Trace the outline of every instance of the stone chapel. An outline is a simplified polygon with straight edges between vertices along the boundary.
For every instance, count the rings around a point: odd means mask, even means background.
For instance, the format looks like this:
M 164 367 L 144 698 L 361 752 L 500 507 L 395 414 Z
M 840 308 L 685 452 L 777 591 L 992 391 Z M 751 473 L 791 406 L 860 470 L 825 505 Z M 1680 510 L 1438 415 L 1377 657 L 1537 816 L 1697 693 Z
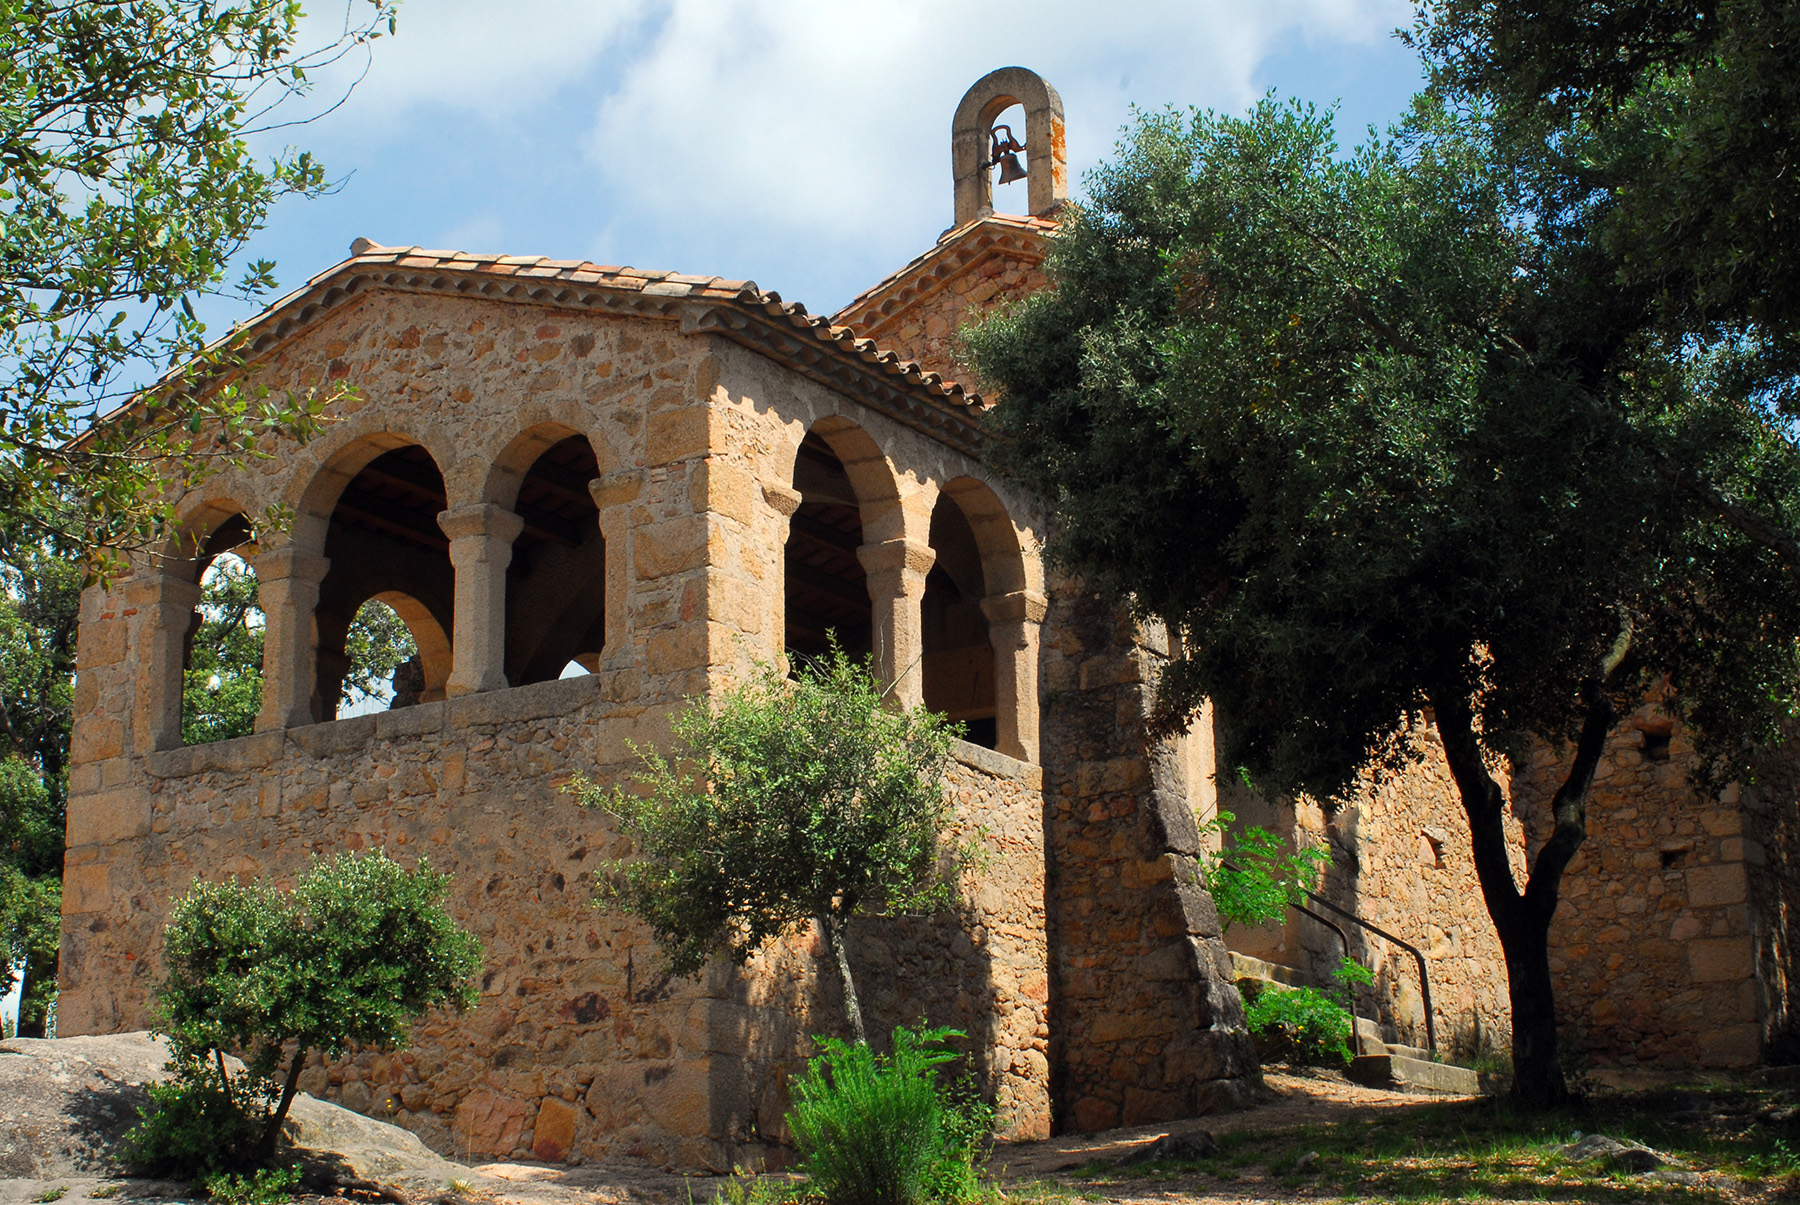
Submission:
M 303 1089 L 405 1125 L 442 1152 L 564 1161 L 628 1154 L 714 1171 L 754 1161 L 782 1142 L 786 1077 L 842 1014 L 807 933 L 737 968 L 671 981 L 641 926 L 590 905 L 595 864 L 628 853 L 608 825 L 561 790 L 574 773 L 617 782 L 635 765 L 628 742 L 659 744 L 673 709 L 734 679 L 752 660 L 820 649 L 829 631 L 871 660 L 905 705 L 929 705 L 968 725 L 947 790 L 988 857 L 948 916 L 858 922 L 853 951 L 873 1033 L 923 1016 L 967 1031 L 973 1062 L 1010 1139 L 1187 1117 L 1241 1103 L 1258 1076 L 1233 979 L 1243 972 L 1314 982 L 1346 952 L 1378 974 L 1360 1007 L 1393 1040 L 1465 1054 L 1507 1044 L 1505 974 L 1470 864 L 1466 823 L 1425 723 L 1426 765 L 1327 814 L 1314 804 L 1271 805 L 1215 782 L 1209 715 L 1183 738 L 1147 745 L 1142 722 L 1166 639 L 1043 562 L 1052 513 L 985 466 L 987 400 L 958 384 L 957 327 L 1046 284 L 1041 265 L 1067 191 L 1062 102 L 1039 75 L 1013 66 L 986 75 L 957 104 L 951 132 L 955 222 L 932 248 L 828 317 L 744 281 L 551 259 L 354 243 L 351 255 L 251 321 L 246 352 L 270 388 L 354 385 L 317 438 L 209 480 L 179 500 L 177 535 L 81 602 L 58 1026 L 64 1036 L 144 1028 L 168 905 L 195 877 L 291 875 L 312 855 L 378 847 L 454 875 L 453 909 L 486 948 L 479 1007 L 418 1024 L 411 1049 L 310 1065 Z M 1682 731 L 1648 712 L 1620 726 L 1595 791 L 1589 844 L 1570 873 L 1553 949 L 1568 1038 L 1599 1062 L 1726 1068 L 1792 1055 L 1789 855 L 1799 779 L 1776 764 L 1758 786 L 1702 801 L 1686 784 Z M 186 747 L 181 726 L 183 662 L 207 565 L 230 550 L 255 569 L 265 621 L 264 697 L 254 736 Z M 1287 925 L 1226 935 L 1194 871 L 1201 827 L 1223 803 L 1246 822 L 1331 849 L 1322 896 L 1409 946 L 1295 912 Z M 350 620 L 370 598 L 389 604 L 412 631 L 422 678 L 401 708 L 339 719 Z M 1030 214 L 994 213 L 995 123 L 1021 106 Z M 1556 757 L 1513 771 L 1515 856 L 1522 868 Z M 252 530 L 271 505 L 294 516 L 282 531 Z

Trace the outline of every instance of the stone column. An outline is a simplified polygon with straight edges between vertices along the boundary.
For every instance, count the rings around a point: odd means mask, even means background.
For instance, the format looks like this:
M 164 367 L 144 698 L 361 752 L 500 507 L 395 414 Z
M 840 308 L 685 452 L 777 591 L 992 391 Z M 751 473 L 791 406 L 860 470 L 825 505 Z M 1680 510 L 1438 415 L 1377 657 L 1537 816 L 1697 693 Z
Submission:
M 134 746 L 139 753 L 179 747 L 182 743 L 182 705 L 187 633 L 202 592 L 198 583 L 176 575 L 152 575 L 130 584 L 134 595 L 143 590 L 137 605 L 140 617 Z
M 631 509 L 642 490 L 644 475 L 640 470 L 624 470 L 590 480 L 588 487 L 597 508 L 597 517 L 605 544 L 604 588 L 606 592 L 604 645 L 599 663 L 602 668 L 625 669 L 637 660 L 631 633 L 629 605 L 632 581 L 630 546 L 629 542 Z
M 776 517 L 772 526 L 774 557 L 772 580 L 779 585 L 770 592 L 773 603 L 773 616 L 770 625 L 770 656 L 782 659 L 785 655 L 785 621 L 786 599 L 785 547 L 790 532 L 792 519 L 804 499 L 798 490 L 775 483 L 764 483 L 761 488 L 763 498 Z
M 313 711 L 316 659 L 314 616 L 320 585 L 329 568 L 329 560 L 287 546 L 259 555 L 252 564 L 257 574 L 259 603 L 265 615 L 264 687 L 262 708 L 254 727 L 259 732 L 302 726 L 317 722 Z
M 512 555 L 512 543 L 524 526 L 521 516 L 495 504 L 479 503 L 440 512 L 437 523 L 450 539 L 449 554 L 455 570 L 455 588 L 451 672 L 445 685 L 448 697 L 504 688 L 508 685 L 504 670 L 506 623 L 506 571 Z
M 995 695 L 998 751 L 1023 761 L 1036 763 L 1039 758 L 1038 716 L 1038 663 L 1040 628 L 1047 610 L 1045 597 L 1028 590 L 989 596 L 980 605 L 989 625 L 990 641 L 995 657 Z
M 867 588 L 872 602 L 872 631 L 875 672 L 885 687 L 891 684 L 893 697 L 906 709 L 922 705 L 922 605 L 927 574 L 935 561 L 936 551 L 923 542 L 901 538 L 862 546 L 856 552 L 867 574 Z

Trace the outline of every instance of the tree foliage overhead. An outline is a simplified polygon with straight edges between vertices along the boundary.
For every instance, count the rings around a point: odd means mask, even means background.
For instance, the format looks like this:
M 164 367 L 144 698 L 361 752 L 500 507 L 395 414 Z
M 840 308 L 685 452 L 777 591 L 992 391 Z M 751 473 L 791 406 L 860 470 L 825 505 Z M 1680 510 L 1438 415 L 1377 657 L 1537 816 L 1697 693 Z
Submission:
M 316 195 L 330 186 L 321 166 L 303 151 L 259 163 L 245 138 L 280 121 L 279 105 L 308 90 L 308 73 L 393 26 L 394 5 L 378 0 L 330 46 L 310 53 L 297 47 L 297 0 L 106 0 L 0 0 L 0 517 L 58 531 L 81 544 L 121 548 L 148 543 L 167 519 L 169 495 L 229 462 L 257 455 L 256 439 L 276 430 L 305 436 L 317 420 L 324 399 L 270 394 L 237 357 L 229 339 L 209 352 L 193 299 L 216 293 L 257 300 L 275 287 L 272 264 L 258 260 L 233 283 L 227 267 L 283 195 Z M 182 366 L 187 378 L 157 387 L 105 425 L 90 425 L 124 400 L 145 370 Z M 220 375 L 235 382 L 223 388 L 202 387 Z
M 844 946 L 844 923 L 849 917 L 933 910 L 951 902 L 946 872 L 968 855 L 941 840 L 951 820 L 944 784 L 954 730 L 935 712 L 895 710 L 868 671 L 835 646 L 826 658 L 803 664 L 791 680 L 769 665 L 713 700 L 695 699 L 674 717 L 672 755 L 639 749 L 641 795 L 621 788 L 606 790 L 580 779 L 573 785 L 584 805 L 610 812 L 634 846 L 634 858 L 608 864 L 601 897 L 648 922 L 672 974 L 693 974 L 720 952 L 742 964 L 767 942 L 817 919 L 843 980 L 850 1025 L 858 1042 L 867 1040 Z
M 1751 361 L 1767 402 L 1793 416 L 1800 408 L 1794 377 L 1800 370 L 1800 153 L 1800 15 L 1782 0 L 1439 0 L 1424 13 L 1412 39 L 1425 53 L 1439 92 L 1492 114 L 1502 154 L 1540 218 L 1591 242 L 1604 257 L 1606 282 L 1654 312 L 1661 326 L 1704 339 L 1739 338 L 1752 342 L 1759 354 Z
M 970 335 L 970 353 L 998 393 L 1007 467 L 1057 503 L 1052 557 L 1184 636 L 1158 690 L 1162 725 L 1178 729 L 1207 697 L 1223 717 L 1219 763 L 1247 768 L 1261 788 L 1339 798 L 1363 770 L 1404 764 L 1406 715 L 1431 707 L 1475 834 L 1476 860 L 1513 982 L 1516 1084 L 1528 1104 L 1562 1097 L 1544 942 L 1563 870 L 1585 832 L 1584 795 L 1611 723 L 1670 684 L 1716 775 L 1746 773 L 1752 749 L 1794 710 L 1800 673 L 1800 580 L 1754 525 L 1790 532 L 1800 523 L 1800 457 L 1754 402 L 1734 345 L 1701 346 L 1646 321 L 1636 298 L 1621 295 L 1594 241 L 1534 220 L 1486 123 L 1423 99 L 1402 130 L 1340 157 L 1327 115 L 1266 100 L 1246 118 L 1164 112 L 1142 115 L 1114 160 L 1089 178 L 1090 200 L 1069 208 L 1046 262 L 1054 285 Z M 1502 797 L 1483 756 L 1521 753 L 1533 739 L 1579 750 L 1553 806 L 1555 828 L 1522 892 L 1513 881 L 1501 830 Z

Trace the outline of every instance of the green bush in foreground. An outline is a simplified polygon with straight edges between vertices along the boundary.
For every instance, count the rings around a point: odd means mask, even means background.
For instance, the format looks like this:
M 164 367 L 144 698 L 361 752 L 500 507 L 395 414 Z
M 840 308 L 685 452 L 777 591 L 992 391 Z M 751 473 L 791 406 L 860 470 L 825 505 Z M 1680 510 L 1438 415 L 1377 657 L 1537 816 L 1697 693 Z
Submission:
M 1263 1040 L 1258 1045 L 1283 1047 L 1293 1061 L 1307 1065 L 1346 1066 L 1354 1055 L 1350 1041 L 1355 1029 L 1351 994 L 1354 988 L 1374 982 L 1369 970 L 1346 958 L 1332 976 L 1339 986 L 1326 991 L 1310 988 L 1287 988 L 1268 983 L 1254 992 L 1244 992 L 1247 1028 Z
M 225 1172 L 212 1174 L 204 1178 L 203 1186 L 210 1198 L 224 1205 L 278 1205 L 291 1199 L 303 1179 L 301 1167 L 296 1165 L 288 1168 L 260 1169 L 248 1176 Z
M 833 1038 L 821 1039 L 822 1054 L 809 1062 L 808 1072 L 794 1083 L 795 1106 L 788 1116 L 802 1166 L 815 1192 L 833 1205 L 920 1205 L 925 1202 L 960 1203 L 981 1195 L 975 1162 L 992 1126 L 993 1110 L 972 1091 L 951 1089 L 940 1083 L 938 1068 L 956 1059 L 945 1040 L 966 1035 L 951 1029 L 912 1030 L 895 1028 L 892 1055 L 877 1055 L 866 1043 L 848 1044 Z
M 165 934 L 164 960 L 169 977 L 158 993 L 158 1031 L 171 1039 L 173 1081 L 151 1087 L 152 1105 L 127 1140 L 135 1163 L 149 1171 L 188 1176 L 268 1168 L 309 1052 L 339 1055 L 352 1046 L 389 1050 L 405 1046 L 409 1020 L 436 1004 L 468 1007 L 476 998 L 470 979 L 480 965 L 480 943 L 455 923 L 442 906 L 450 881 L 422 860 L 412 872 L 378 852 L 317 861 L 286 892 L 267 882 L 196 883 L 175 903 Z M 234 1077 L 227 1071 L 226 1054 L 242 1057 L 246 1069 Z

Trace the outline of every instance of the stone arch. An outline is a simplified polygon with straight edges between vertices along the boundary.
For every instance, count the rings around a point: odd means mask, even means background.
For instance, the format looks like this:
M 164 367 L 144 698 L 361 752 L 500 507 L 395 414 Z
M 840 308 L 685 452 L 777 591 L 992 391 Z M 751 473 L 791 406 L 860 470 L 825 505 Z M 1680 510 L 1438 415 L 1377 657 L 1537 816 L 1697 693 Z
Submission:
M 981 556 L 983 572 L 989 594 L 1041 588 L 1041 583 L 1034 583 L 1028 569 L 1026 552 L 1004 503 L 987 483 L 971 476 L 962 476 L 945 483 L 940 489 L 940 499 L 948 498 L 954 502 L 970 525 Z
M 446 483 L 446 506 L 474 500 L 452 492 L 450 468 L 457 463 L 457 446 L 433 431 L 415 431 L 396 426 L 389 419 L 375 418 L 360 424 L 353 419 L 334 426 L 308 446 L 319 466 L 310 473 L 295 472 L 284 500 L 295 513 L 288 543 L 304 552 L 317 555 L 323 548 L 332 513 L 345 490 L 374 459 L 411 445 L 423 448 Z
M 520 524 L 506 576 L 504 671 L 509 684 L 522 685 L 554 679 L 572 660 L 593 671 L 609 637 L 608 628 L 620 621 L 611 597 L 621 586 L 608 580 L 607 542 L 600 525 L 601 514 L 595 492 L 606 456 L 590 434 L 558 420 L 537 422 L 513 438 L 493 461 L 483 493 L 487 505 L 509 509 Z
M 1038 760 L 1038 707 L 1037 668 L 1040 628 L 1046 609 L 1036 557 L 1028 554 L 1005 505 L 986 482 L 965 475 L 944 483 L 934 509 L 931 540 L 938 555 L 933 571 L 941 583 L 934 597 L 928 577 L 927 618 L 942 618 L 947 629 L 924 642 L 925 702 L 937 706 L 936 700 L 954 703 L 951 715 L 970 723 L 970 738 L 1023 761 Z M 972 655 L 977 635 L 985 638 L 989 655 Z M 969 612 L 978 607 L 983 622 L 975 623 Z M 992 726 L 977 725 L 991 710 Z M 981 679 L 983 669 L 992 673 L 990 681 Z M 979 599 L 969 598 L 971 590 L 979 590 Z M 968 565 L 972 553 L 979 567 Z M 928 621 L 925 635 L 934 636 Z
M 370 601 L 379 602 L 391 608 L 405 624 L 417 649 L 420 677 L 414 702 L 425 703 L 439 701 L 446 697 L 446 683 L 453 667 L 451 638 L 443 620 L 421 601 L 405 591 L 391 589 L 379 591 L 358 603 L 351 613 L 353 618 Z M 341 699 L 341 680 L 335 696 Z M 321 696 L 327 689 L 321 686 Z
M 584 426 L 584 415 L 562 412 L 562 406 L 548 413 L 541 409 L 528 424 L 511 436 L 489 456 L 479 492 L 480 501 L 507 507 L 513 506 L 524 478 L 545 452 L 574 436 L 585 439 L 594 453 L 598 469 L 602 474 L 617 468 L 617 454 L 605 438 L 604 433 Z
M 349 666 L 344 640 L 358 608 L 370 598 L 393 592 L 405 595 L 431 614 L 438 629 L 454 633 L 456 576 L 440 517 L 450 506 L 442 452 L 411 434 L 384 424 L 375 430 L 344 433 L 292 501 L 297 516 L 288 546 L 264 555 L 270 604 L 264 727 L 277 728 L 326 721 L 336 716 L 342 680 Z
M 840 415 L 826 415 L 812 424 L 806 435 L 823 442 L 840 463 L 854 492 L 865 543 L 877 543 L 904 538 L 908 535 L 897 474 L 878 444 L 863 427 Z
M 993 211 L 992 180 L 989 171 L 989 136 L 995 118 L 1015 104 L 1025 108 L 1028 197 L 1032 215 L 1051 215 L 1067 196 L 1067 173 L 1063 108 L 1058 92 L 1034 71 L 1013 65 L 992 71 L 976 82 L 963 96 L 953 116 L 952 143 L 953 176 L 955 184 L 955 226 L 960 227 Z
M 173 748 L 184 744 L 185 681 L 194 638 L 204 622 L 199 609 L 204 574 L 220 554 L 235 552 L 255 571 L 255 535 L 245 507 L 222 490 L 192 493 L 177 505 L 171 532 L 150 557 L 156 572 L 148 574 L 136 687 L 143 727 L 136 738 L 139 749 L 146 751 Z

